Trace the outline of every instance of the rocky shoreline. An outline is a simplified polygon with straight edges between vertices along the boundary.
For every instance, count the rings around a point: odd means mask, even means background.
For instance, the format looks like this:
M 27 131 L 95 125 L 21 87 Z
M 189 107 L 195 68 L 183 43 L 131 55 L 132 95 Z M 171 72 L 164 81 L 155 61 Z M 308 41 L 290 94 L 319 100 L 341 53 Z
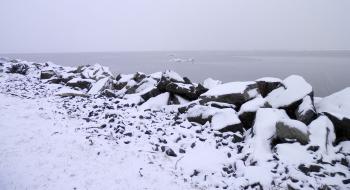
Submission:
M 178 183 L 188 184 L 192 188 L 204 189 L 208 188 L 237 189 L 346 189 L 350 187 L 350 87 L 323 98 L 315 97 L 312 86 L 300 76 L 293 75 L 283 79 L 268 77 L 252 81 L 223 83 L 220 81 L 209 78 L 201 84 L 197 84 L 173 71 L 169 71 L 146 74 L 139 72 L 132 74 L 114 74 L 106 67 L 97 64 L 74 67 L 64 67 L 51 63 L 38 63 L 0 58 L 0 94 L 11 96 L 32 100 L 44 100 L 52 103 L 52 111 L 61 120 L 68 118 L 77 118 L 81 123 L 76 129 L 86 136 L 87 143 L 93 146 L 98 139 L 116 143 L 120 149 L 136 148 L 151 152 L 153 156 L 149 162 L 149 175 L 152 175 L 152 168 L 161 168 L 170 173 L 169 177 Z M 170 158 L 169 162 L 162 161 L 163 156 Z M 168 168 L 166 163 L 176 165 Z M 144 174 L 138 170 L 141 178 Z

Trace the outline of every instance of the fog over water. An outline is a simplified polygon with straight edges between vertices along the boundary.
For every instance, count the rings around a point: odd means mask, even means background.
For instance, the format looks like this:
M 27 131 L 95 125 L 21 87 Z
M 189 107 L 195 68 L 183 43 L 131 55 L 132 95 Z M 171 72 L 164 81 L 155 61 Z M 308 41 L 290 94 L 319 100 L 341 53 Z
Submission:
M 193 51 L 191 52 L 139 52 L 99 53 L 80 53 L 24 54 L 0 54 L 0 56 L 6 56 L 12 58 L 20 58 L 26 60 L 40 62 L 51 61 L 57 64 L 68 66 L 74 66 L 99 63 L 110 67 L 113 72 L 118 73 L 133 73 L 139 71 L 149 73 L 171 69 L 187 77 L 196 82 L 200 82 L 209 77 L 227 82 L 234 81 L 239 81 L 254 80 L 258 78 L 267 76 L 284 78 L 292 74 L 297 74 L 302 76 L 313 85 L 316 96 L 325 96 L 350 86 L 350 51 L 292 51 L 210 51 Z

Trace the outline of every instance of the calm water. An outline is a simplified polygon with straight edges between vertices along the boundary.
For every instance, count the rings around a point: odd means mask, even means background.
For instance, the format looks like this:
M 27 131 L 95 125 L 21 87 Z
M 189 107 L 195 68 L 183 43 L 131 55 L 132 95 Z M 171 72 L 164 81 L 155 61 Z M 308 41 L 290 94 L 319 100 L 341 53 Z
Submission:
M 0 56 L 4 56 L 12 58 L 19 58 L 24 60 L 40 62 L 51 61 L 61 65 L 72 66 L 99 63 L 110 67 L 113 72 L 120 73 L 132 73 L 138 71 L 149 73 L 169 69 L 174 70 L 184 76 L 188 76 L 192 80 L 196 82 L 200 82 L 209 77 L 227 82 L 232 81 L 240 81 L 253 80 L 262 77 L 268 76 L 284 78 L 292 74 L 297 74 L 302 76 L 313 85 L 316 96 L 325 96 L 349 86 L 350 86 L 350 51 L 332 51 L 312 52 L 256 51 L 236 51 L 234 52 L 133 52 L 105 53 L 66 53 L 44 54 L 0 54 Z

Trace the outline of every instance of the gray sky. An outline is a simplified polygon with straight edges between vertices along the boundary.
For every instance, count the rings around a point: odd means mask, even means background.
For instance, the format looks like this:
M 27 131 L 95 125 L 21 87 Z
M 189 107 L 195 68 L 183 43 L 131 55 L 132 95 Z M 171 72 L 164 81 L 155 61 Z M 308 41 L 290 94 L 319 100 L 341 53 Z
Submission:
M 186 50 L 315 50 L 338 49 L 350 49 L 350 0 L 344 0 L 0 0 L 0 53 L 49 52 L 115 51 Z

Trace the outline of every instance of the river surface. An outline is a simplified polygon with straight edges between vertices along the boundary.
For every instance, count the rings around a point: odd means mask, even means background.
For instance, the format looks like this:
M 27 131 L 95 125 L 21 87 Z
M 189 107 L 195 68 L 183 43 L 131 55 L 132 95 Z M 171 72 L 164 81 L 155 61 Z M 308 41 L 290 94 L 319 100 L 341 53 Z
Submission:
M 29 54 L 0 54 L 2 56 L 13 58 L 17 58 L 30 61 L 41 62 L 51 61 L 57 64 L 68 66 L 74 66 L 99 63 L 109 67 L 114 73 L 132 73 L 138 71 L 149 73 L 170 69 L 190 78 L 193 82 L 200 82 L 209 77 L 227 82 L 234 81 L 246 81 L 268 76 L 275 77 L 284 78 L 292 74 L 297 74 L 302 76 L 313 86 L 316 96 L 325 96 L 350 86 L 350 51 L 189 51 L 185 52 L 107 52 L 85 53 L 51 53 Z

